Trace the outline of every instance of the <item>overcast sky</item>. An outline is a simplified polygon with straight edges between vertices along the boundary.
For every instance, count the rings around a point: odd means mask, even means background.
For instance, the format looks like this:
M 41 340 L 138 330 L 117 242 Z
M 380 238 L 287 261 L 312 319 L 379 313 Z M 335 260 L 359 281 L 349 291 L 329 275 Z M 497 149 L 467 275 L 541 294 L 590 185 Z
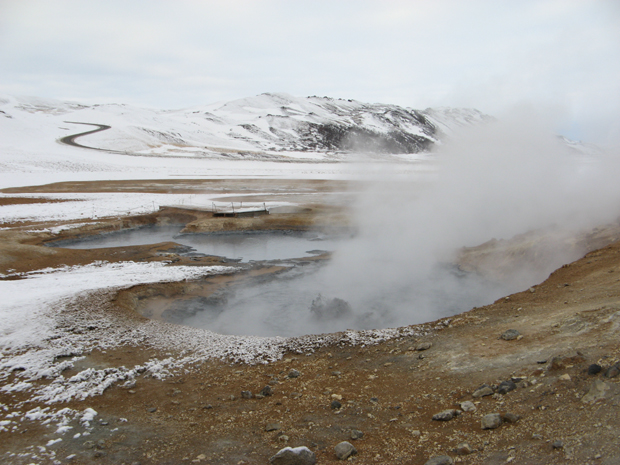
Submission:
M 531 105 L 553 116 L 557 131 L 575 139 L 604 144 L 620 144 L 620 0 L 457 0 L 364 1 L 360 0 L 149 1 L 129 0 L 0 0 L 0 93 L 76 100 L 89 103 L 114 101 L 159 108 L 179 108 L 250 96 L 266 92 L 286 92 L 296 96 L 316 95 L 395 104 L 421 109 L 431 106 L 470 106 L 497 116 L 514 106 Z

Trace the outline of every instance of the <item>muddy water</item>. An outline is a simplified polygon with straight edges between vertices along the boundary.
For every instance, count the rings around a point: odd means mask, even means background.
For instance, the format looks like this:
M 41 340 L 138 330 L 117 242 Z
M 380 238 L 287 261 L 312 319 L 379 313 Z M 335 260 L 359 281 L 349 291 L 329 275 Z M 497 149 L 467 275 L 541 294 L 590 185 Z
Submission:
M 229 286 L 207 294 L 190 298 L 187 294 L 181 293 L 178 299 L 146 298 L 140 311 L 146 316 L 159 315 L 167 321 L 227 334 L 266 336 L 293 336 L 341 331 L 348 329 L 367 329 L 393 327 L 430 321 L 440 317 L 452 315 L 489 302 L 506 292 L 474 274 L 457 273 L 454 266 L 438 265 L 424 274 L 412 274 L 404 280 L 384 279 L 371 285 L 365 279 L 363 287 L 347 277 L 353 270 L 338 271 L 324 261 L 301 264 L 288 261 L 282 264 L 290 267 L 287 271 Z M 314 235 L 275 233 L 266 234 L 182 235 L 179 227 L 151 227 L 103 235 L 60 245 L 64 247 L 87 248 L 130 246 L 172 241 L 191 248 L 193 252 L 247 261 L 301 258 L 324 251 L 336 251 L 347 246 L 351 240 L 318 237 Z M 391 276 L 395 270 L 385 269 L 385 275 Z
M 267 280 L 230 287 L 213 302 L 202 299 L 177 300 L 171 307 L 171 316 L 179 316 L 175 322 L 224 334 L 268 336 L 294 336 L 334 332 L 349 329 L 371 329 L 393 327 L 426 322 L 441 317 L 453 315 L 488 302 L 490 293 L 495 298 L 500 297 L 503 291 L 478 276 L 455 273 L 452 267 L 439 267 L 428 277 L 411 281 L 406 287 L 377 287 L 373 289 L 344 289 L 332 274 L 328 263 L 313 263 L 302 266 L 296 266 L 285 272 L 272 276 Z
M 182 228 L 178 226 L 172 227 L 148 227 L 99 235 L 78 240 L 59 242 L 52 245 L 77 249 L 84 249 L 118 247 L 126 247 L 172 241 L 192 249 L 191 253 L 219 256 L 241 261 L 278 260 L 307 257 L 325 252 L 336 250 L 341 239 L 321 236 L 317 234 L 282 232 L 254 233 L 200 234 L 179 234 Z

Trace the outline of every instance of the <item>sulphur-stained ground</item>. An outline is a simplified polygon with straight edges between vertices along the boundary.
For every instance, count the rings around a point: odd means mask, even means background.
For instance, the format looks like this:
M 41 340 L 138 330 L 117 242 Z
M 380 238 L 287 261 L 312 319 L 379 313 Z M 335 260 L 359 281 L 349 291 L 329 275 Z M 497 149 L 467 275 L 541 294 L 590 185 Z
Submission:
M 168 323 L 148 320 L 138 313 L 137 301 L 148 285 L 124 286 L 87 293 L 59 305 L 55 321 L 59 329 L 74 338 L 106 341 L 110 333 L 140 334 L 77 354 L 65 353 L 68 363 L 61 375 L 67 380 L 96 373 L 110 374 L 119 367 L 139 367 L 131 377 L 120 378 L 94 395 L 57 402 L 33 398 L 32 390 L 0 390 L 0 459 L 1 463 L 203 464 L 265 464 L 281 448 L 306 446 L 316 455 L 317 463 L 339 463 L 333 447 L 348 440 L 358 452 L 347 460 L 358 464 L 422 464 L 441 454 L 463 464 L 620 464 L 620 370 L 614 368 L 620 360 L 620 244 L 608 230 L 606 245 L 555 271 L 544 282 L 483 307 L 434 322 L 372 334 L 343 333 L 276 342 L 273 356 L 244 363 L 229 357 L 194 357 L 201 349 L 194 329 L 184 343 L 185 332 Z M 44 240 L 115 229 L 121 221 L 127 226 L 174 221 L 206 228 L 214 219 L 196 212 L 163 210 L 158 214 L 110 219 L 60 232 L 27 233 L 35 225 L 16 223 L 3 225 L 1 251 L 4 280 L 21 278 L 18 273 L 63 265 L 86 265 L 98 261 L 172 262 L 168 266 L 231 266 L 220 258 L 176 256 L 172 244 L 135 247 L 131 250 L 109 249 L 82 251 L 42 247 Z M 285 228 L 287 222 L 302 229 L 316 224 L 349 227 L 347 213 L 328 201 L 323 204 L 314 201 L 305 209 L 292 210 L 280 216 L 253 220 L 243 228 Z M 266 270 L 257 265 L 221 275 L 202 278 L 205 290 L 224 280 Z M 38 393 L 57 382 L 57 374 L 29 381 Z M 489 414 L 500 414 L 501 424 L 495 429 L 482 429 L 482 418 Z M 7 374 L 4 366 L 4 386 L 14 386 L 22 380 L 19 368 Z M 433 420 L 434 414 L 451 409 L 448 421 Z M 157 371 L 153 361 L 178 360 Z M 462 263 L 464 268 L 475 269 L 472 255 Z

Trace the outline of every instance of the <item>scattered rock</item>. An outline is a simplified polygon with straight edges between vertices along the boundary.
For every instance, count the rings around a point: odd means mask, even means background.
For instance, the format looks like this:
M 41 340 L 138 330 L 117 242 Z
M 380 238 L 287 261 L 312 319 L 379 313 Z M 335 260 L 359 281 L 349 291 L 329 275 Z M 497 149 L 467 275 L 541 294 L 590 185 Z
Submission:
M 357 451 L 353 445 L 347 441 L 343 441 L 335 446 L 335 453 L 338 459 L 345 460 L 351 456 L 357 454 Z
M 563 442 L 560 440 L 555 440 L 552 444 L 552 448 L 555 449 L 562 449 L 564 446 Z
M 242 391 L 241 393 L 241 397 L 245 399 L 252 399 L 253 395 L 252 392 L 248 391 Z
M 601 372 L 602 371 L 602 367 L 600 365 L 596 364 L 591 364 L 588 368 L 588 374 L 591 375 L 595 375 Z
M 467 455 L 472 454 L 473 450 L 470 445 L 466 442 L 462 442 L 456 447 L 455 452 L 456 454 L 461 455 Z
M 533 434 L 532 435 L 532 439 L 541 440 L 543 439 L 542 435 L 535 433 Z
M 302 447 L 293 448 L 289 447 L 282 449 L 269 459 L 269 462 L 275 465 L 316 465 L 316 457 L 314 453 L 303 445 Z
M 520 332 L 514 329 L 510 329 L 508 330 L 507 330 L 501 334 L 500 339 L 508 341 L 516 339 L 520 336 Z
M 294 369 L 293 369 L 289 372 L 288 377 L 291 378 L 298 378 L 301 374 L 298 370 Z
M 492 395 L 493 393 L 493 389 L 489 386 L 486 384 L 484 384 L 474 391 L 472 395 L 475 399 L 476 398 Z
M 339 409 L 343 406 L 342 405 L 338 400 L 333 400 L 331 403 L 331 408 L 334 409 Z
M 469 401 L 465 401 L 465 402 L 460 403 L 460 408 L 465 412 L 473 412 L 477 410 L 477 408 L 473 402 Z
M 600 380 L 595 380 L 591 386 L 587 394 L 582 398 L 582 402 L 587 403 L 592 403 L 605 398 L 607 392 L 610 388 L 608 384 Z
M 516 423 L 520 418 L 520 416 L 513 413 L 506 413 L 503 417 L 503 421 L 507 423 Z
M 260 393 L 263 397 L 270 396 L 273 394 L 273 389 L 271 386 L 267 385 L 262 389 Z
M 278 437 L 278 441 L 283 442 L 288 442 L 289 438 L 287 435 L 282 435 Z
M 362 431 L 353 429 L 351 431 L 350 438 L 353 440 L 362 439 L 364 434 Z
M 620 373 L 620 368 L 617 364 L 608 368 L 605 373 L 604 376 L 608 378 L 613 378 L 619 375 Z
M 516 383 L 510 380 L 506 381 L 502 381 L 498 387 L 497 392 L 501 394 L 505 394 L 517 388 Z
M 413 430 L 412 433 L 413 436 L 416 437 L 420 437 L 421 435 L 421 434 L 420 430 Z
M 454 462 L 452 458 L 448 456 L 444 455 L 440 456 L 433 457 L 427 461 L 424 465 L 452 465 Z
M 562 357 L 553 357 L 549 365 L 548 369 L 549 371 L 553 371 L 565 369 L 565 365 L 564 360 Z
M 433 415 L 432 420 L 439 421 L 447 421 L 451 420 L 457 416 L 456 410 L 454 409 L 448 409 Z
M 352 312 L 351 306 L 344 299 L 336 298 L 329 300 L 324 300 L 320 293 L 317 298 L 312 301 L 310 310 L 315 318 L 323 320 L 331 320 L 345 317 L 351 314 Z
M 559 377 L 559 380 L 564 381 L 570 381 L 571 379 L 570 375 L 566 373 Z
M 499 413 L 495 413 L 491 414 L 488 414 L 483 417 L 481 421 L 481 425 L 483 430 L 488 429 L 494 429 L 498 428 L 501 424 L 501 417 Z
M 424 342 L 417 345 L 416 348 L 417 351 L 424 351 L 429 349 L 432 347 L 432 343 L 430 342 Z
M 269 432 L 272 431 L 276 431 L 281 429 L 281 427 L 280 423 L 269 423 L 271 424 L 267 424 L 265 428 L 265 431 Z
M 147 412 L 151 413 L 155 413 L 157 410 L 157 408 L 155 407 L 151 407 L 146 409 L 147 411 Z

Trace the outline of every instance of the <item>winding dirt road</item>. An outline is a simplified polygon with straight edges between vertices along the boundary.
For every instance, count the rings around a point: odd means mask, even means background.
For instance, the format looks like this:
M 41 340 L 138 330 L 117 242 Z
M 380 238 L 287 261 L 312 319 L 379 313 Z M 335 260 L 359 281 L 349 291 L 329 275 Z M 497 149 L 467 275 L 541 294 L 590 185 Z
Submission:
M 76 142 L 75 141 L 77 138 L 110 129 L 112 126 L 91 123 L 75 122 L 71 122 L 67 121 L 64 123 L 74 124 L 78 124 L 95 126 L 98 128 L 96 129 L 84 132 L 63 137 L 64 138 L 59 139 L 59 142 L 64 144 L 82 148 L 104 151 L 109 151 L 109 150 L 93 147 L 83 145 Z

